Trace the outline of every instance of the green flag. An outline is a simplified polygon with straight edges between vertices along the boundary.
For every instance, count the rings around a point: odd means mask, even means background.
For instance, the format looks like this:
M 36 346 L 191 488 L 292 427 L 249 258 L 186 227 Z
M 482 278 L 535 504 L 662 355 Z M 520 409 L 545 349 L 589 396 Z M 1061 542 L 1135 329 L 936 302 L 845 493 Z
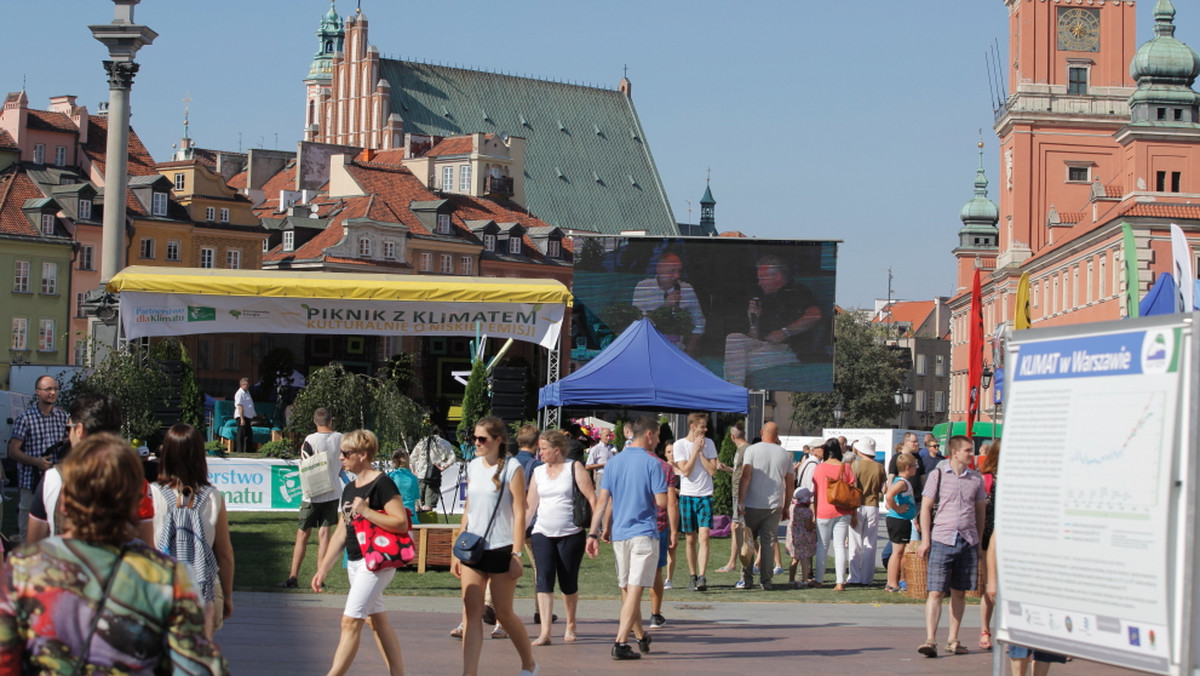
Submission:
M 1140 297 L 1138 280 L 1137 250 L 1133 231 L 1129 223 L 1122 223 L 1122 229 L 1124 245 L 1123 249 L 1124 253 L 1126 285 L 1127 317 L 1134 318 L 1139 317 L 1139 309 Z

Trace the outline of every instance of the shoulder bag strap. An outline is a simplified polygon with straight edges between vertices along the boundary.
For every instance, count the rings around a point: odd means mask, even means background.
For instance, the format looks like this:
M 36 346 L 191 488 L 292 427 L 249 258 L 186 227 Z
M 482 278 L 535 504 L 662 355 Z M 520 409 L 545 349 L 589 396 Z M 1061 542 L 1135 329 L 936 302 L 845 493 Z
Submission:
M 495 504 L 487 527 L 482 537 L 487 540 L 492 529 L 499 506 L 503 499 L 505 484 L 506 486 L 508 460 L 504 458 L 501 473 L 501 483 L 497 500 Z
M 79 676 L 87 664 L 91 643 L 109 596 L 119 568 L 127 551 L 127 545 L 122 545 L 116 561 L 105 583 L 100 603 L 91 621 L 88 633 L 83 644 L 84 649 L 83 654 L 76 663 L 71 676 Z

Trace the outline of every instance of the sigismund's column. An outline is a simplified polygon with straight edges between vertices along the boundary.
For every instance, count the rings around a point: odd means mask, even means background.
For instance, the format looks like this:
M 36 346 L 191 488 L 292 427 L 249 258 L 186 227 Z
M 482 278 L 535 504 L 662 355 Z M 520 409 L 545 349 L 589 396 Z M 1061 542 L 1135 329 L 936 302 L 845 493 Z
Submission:
M 109 24 L 88 26 L 94 37 L 108 48 L 109 58 L 103 62 L 108 75 L 110 95 L 107 115 L 108 127 L 106 154 L 101 262 L 101 283 L 102 287 L 124 267 L 124 230 L 126 215 L 125 195 L 128 187 L 128 153 L 130 94 L 133 79 L 140 66 L 133 60 L 141 47 L 152 43 L 158 34 L 149 28 L 134 23 L 134 8 L 141 0 L 114 0 L 114 20 Z

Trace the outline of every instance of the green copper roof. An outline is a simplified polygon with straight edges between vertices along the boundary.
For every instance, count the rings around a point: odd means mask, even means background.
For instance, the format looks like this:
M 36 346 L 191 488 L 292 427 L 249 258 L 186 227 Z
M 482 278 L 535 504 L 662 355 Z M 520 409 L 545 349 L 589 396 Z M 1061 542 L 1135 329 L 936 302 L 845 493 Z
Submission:
M 700 201 L 700 204 L 703 205 L 709 204 L 713 205 L 717 204 L 711 192 L 710 186 L 706 185 L 706 190 Z
M 999 214 L 997 205 L 987 197 L 988 181 L 985 174 L 983 159 L 983 146 L 982 141 L 979 145 L 979 162 L 975 182 L 974 198 L 963 207 L 960 213 L 960 220 L 968 227 L 972 226 L 987 225 L 994 229 L 999 219 Z
M 391 85 L 391 112 L 404 120 L 404 132 L 444 137 L 479 132 L 526 138 L 525 192 L 527 209 L 550 225 L 613 234 L 628 230 L 643 230 L 652 235 L 678 235 L 675 220 L 631 99 L 619 91 L 391 59 L 380 59 L 380 77 Z
M 1191 48 L 1174 37 L 1175 27 L 1173 23 L 1175 9 L 1170 0 L 1158 0 L 1154 13 L 1155 17 L 1155 37 L 1143 44 L 1138 50 L 1130 65 L 1130 74 L 1136 82 L 1148 77 L 1159 81 L 1168 80 L 1172 83 L 1190 87 L 1200 73 L 1200 56 Z

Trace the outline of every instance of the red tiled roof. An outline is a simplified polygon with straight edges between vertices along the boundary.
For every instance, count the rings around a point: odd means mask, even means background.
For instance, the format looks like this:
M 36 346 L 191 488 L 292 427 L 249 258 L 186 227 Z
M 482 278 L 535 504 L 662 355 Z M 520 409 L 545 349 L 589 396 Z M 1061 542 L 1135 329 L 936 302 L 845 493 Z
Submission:
M 739 238 L 744 238 L 748 236 L 740 231 L 725 231 L 727 232 L 722 232 L 717 235 L 718 237 Z
M 873 320 L 877 322 L 908 322 L 914 331 L 919 329 L 933 311 L 935 307 L 935 301 L 909 301 L 907 302 L 893 302 L 890 307 L 890 318 L 887 307 Z
M 367 163 L 387 166 L 398 167 L 403 166 L 403 161 L 405 158 L 405 151 L 402 149 L 395 149 L 391 150 L 372 151 L 372 159 Z
M 70 117 L 64 113 L 48 111 L 28 109 L 28 128 L 32 130 L 44 130 L 68 133 L 77 133 L 78 129 Z
M 1124 196 L 1124 190 L 1122 186 L 1115 184 L 1104 185 L 1105 195 L 1107 197 L 1114 197 L 1118 198 Z
M 342 221 L 348 218 L 362 217 L 370 200 L 366 197 L 356 197 L 341 201 L 345 206 L 323 231 L 319 233 L 310 240 L 291 252 L 284 252 L 280 246 L 263 255 L 263 261 L 308 260 L 313 260 L 321 258 L 323 250 L 336 244 L 345 236 Z
M 248 173 L 245 169 L 230 177 L 230 179 L 226 182 L 229 187 L 239 191 L 246 188 L 247 185 Z
M 1137 202 L 1128 206 L 1120 215 L 1134 217 L 1166 218 L 1181 219 L 1200 219 L 1200 204 L 1169 204 Z
M 295 163 L 291 162 L 283 169 L 269 178 L 262 186 L 264 201 L 256 207 L 260 217 L 265 217 L 271 213 L 279 211 L 280 201 L 280 191 L 285 190 L 295 191 L 297 170 Z M 246 179 L 242 178 L 243 186 Z M 231 183 L 230 187 L 237 187 Z
M 105 169 L 107 134 L 107 118 L 95 117 L 89 117 L 89 126 L 88 140 L 83 150 L 99 173 L 103 175 Z M 150 176 L 158 173 L 153 159 L 140 140 L 135 131 L 131 128 L 129 132 L 129 142 L 128 175 L 133 176 Z
M 469 154 L 473 149 L 473 140 L 471 136 L 460 136 L 447 138 L 438 143 L 425 153 L 425 156 L 430 157 L 458 155 Z
M 357 162 L 346 166 L 347 170 L 366 194 L 376 197 L 371 202 L 366 217 L 386 222 L 399 222 L 407 226 L 413 235 L 427 235 L 432 234 L 409 209 L 412 201 L 433 201 L 439 198 L 427 188 L 406 168 L 370 163 L 364 165 Z M 463 217 L 456 214 L 452 219 L 452 224 L 461 230 L 469 231 L 462 221 Z
M 7 131 L 0 129 L 0 148 L 9 149 L 19 149 L 14 139 Z
M 0 234 L 35 236 L 40 234 L 31 224 L 22 210 L 26 200 L 43 198 L 42 194 L 25 172 L 15 166 L 0 175 Z
M 1082 222 L 1085 217 L 1085 213 L 1068 213 L 1064 212 L 1059 214 L 1060 223 L 1067 223 L 1074 224 Z

